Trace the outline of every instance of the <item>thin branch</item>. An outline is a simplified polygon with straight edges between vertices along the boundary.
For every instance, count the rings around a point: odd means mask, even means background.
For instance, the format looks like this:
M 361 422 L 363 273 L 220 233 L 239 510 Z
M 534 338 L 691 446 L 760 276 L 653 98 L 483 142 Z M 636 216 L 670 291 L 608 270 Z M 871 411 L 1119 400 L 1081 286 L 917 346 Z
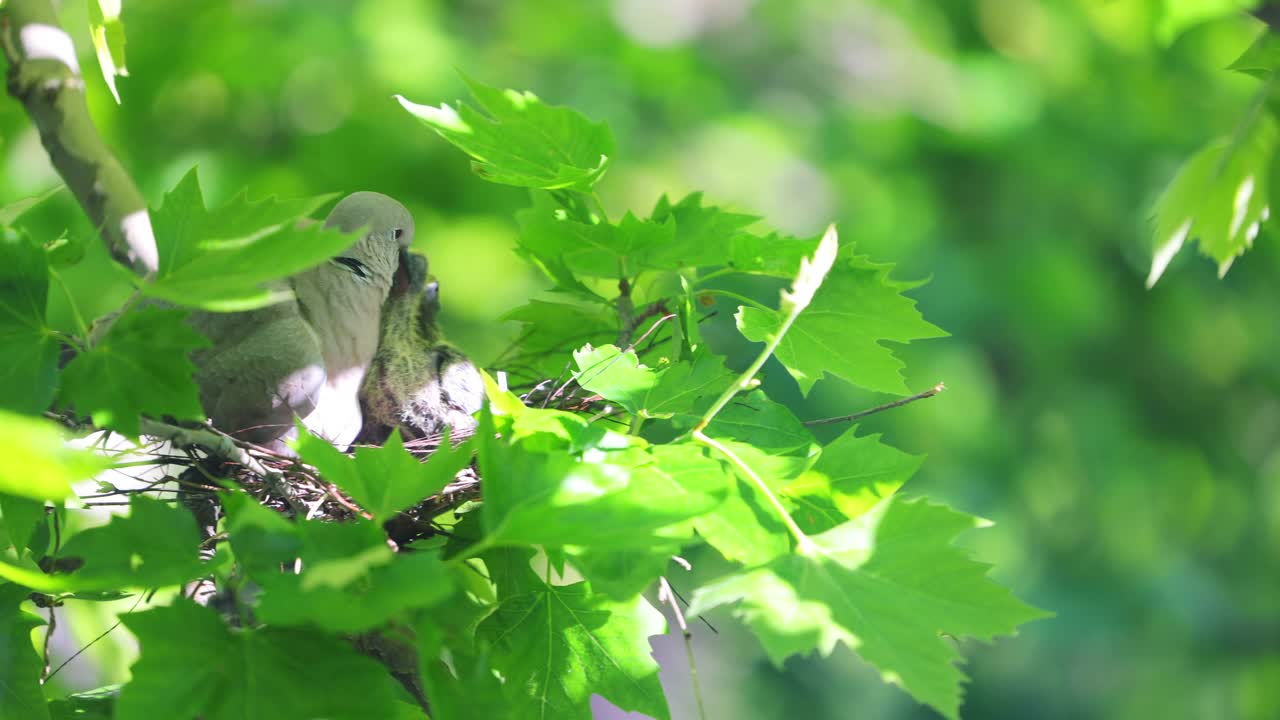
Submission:
M 870 415 L 892 409 L 923 399 L 932 397 L 945 390 L 944 382 L 939 382 L 932 388 L 898 400 L 848 415 L 806 421 L 802 423 L 807 426 L 814 426 L 854 421 Z
M 706 720 L 706 714 L 691 641 L 692 636 L 683 614 L 676 600 L 674 592 L 666 578 L 660 576 L 658 598 L 660 602 L 666 602 L 671 608 L 681 631 L 690 668 L 691 682 L 700 720 Z
M 93 123 L 85 99 L 84 84 L 72 39 L 60 26 L 52 0 L 9 0 L 0 13 L 0 43 L 9 65 L 7 88 L 10 95 L 23 104 L 54 166 L 97 229 L 112 256 L 140 277 L 147 277 L 158 270 L 158 252 L 145 200 L 132 179 L 107 147 Z

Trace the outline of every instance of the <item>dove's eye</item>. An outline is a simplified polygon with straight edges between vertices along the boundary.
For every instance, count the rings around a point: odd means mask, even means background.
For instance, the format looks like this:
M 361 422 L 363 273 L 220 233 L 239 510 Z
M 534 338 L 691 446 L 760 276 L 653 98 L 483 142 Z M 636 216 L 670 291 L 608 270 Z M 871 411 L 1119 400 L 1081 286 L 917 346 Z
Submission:
M 398 241 L 402 236 L 404 231 L 400 228 L 396 228 L 393 232 L 394 238 Z
M 367 271 L 367 267 L 360 261 L 355 258 L 340 256 L 332 259 L 332 262 L 344 266 L 349 269 L 352 274 L 362 279 L 366 279 L 370 276 Z

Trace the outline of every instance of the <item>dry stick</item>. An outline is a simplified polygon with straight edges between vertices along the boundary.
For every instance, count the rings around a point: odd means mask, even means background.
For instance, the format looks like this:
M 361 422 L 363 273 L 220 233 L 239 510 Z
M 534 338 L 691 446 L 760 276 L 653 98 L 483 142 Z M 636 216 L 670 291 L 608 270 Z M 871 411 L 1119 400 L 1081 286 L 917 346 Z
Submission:
M 802 423 L 807 426 L 813 426 L 853 421 L 867 416 L 898 407 L 923 399 L 935 396 L 945 390 L 945 383 L 939 382 L 932 388 L 901 399 L 852 414 L 842 416 L 806 421 Z
M 132 179 L 106 146 L 90 118 L 84 92 L 84 84 L 72 39 L 60 26 L 51 0 L 8 0 L 0 18 L 0 43 L 9 65 L 7 88 L 10 95 L 23 104 L 54 166 L 96 228 L 112 256 L 142 278 L 154 274 L 158 268 L 157 248 L 145 201 Z
M 692 687 L 701 720 L 706 720 L 706 714 L 699 682 L 691 639 L 692 635 L 670 585 L 665 577 L 659 577 L 659 602 L 665 602 L 671 607 L 681 631 L 687 655 L 690 668 Z

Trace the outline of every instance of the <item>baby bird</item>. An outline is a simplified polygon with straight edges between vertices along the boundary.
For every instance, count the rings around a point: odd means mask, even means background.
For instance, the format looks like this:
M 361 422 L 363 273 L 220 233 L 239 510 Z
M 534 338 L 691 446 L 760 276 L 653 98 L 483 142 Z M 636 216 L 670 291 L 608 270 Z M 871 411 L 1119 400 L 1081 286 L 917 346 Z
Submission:
M 405 440 L 436 436 L 448 428 L 454 438 L 470 433 L 477 426 L 473 414 L 480 409 L 484 393 L 483 380 L 475 365 L 460 351 L 443 341 L 436 320 L 439 310 L 438 283 L 427 276 L 427 259 L 412 252 L 407 259 L 407 272 L 398 274 L 382 311 L 379 344 L 360 392 L 364 425 L 359 440 L 366 443 L 381 444 L 397 426 Z

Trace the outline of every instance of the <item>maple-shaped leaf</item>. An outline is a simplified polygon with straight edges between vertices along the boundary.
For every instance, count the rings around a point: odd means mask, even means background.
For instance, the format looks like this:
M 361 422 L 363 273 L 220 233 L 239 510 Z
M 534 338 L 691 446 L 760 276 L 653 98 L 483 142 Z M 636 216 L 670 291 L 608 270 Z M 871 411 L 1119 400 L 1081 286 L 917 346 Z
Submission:
M 6 541 L 21 557 L 35 542 L 35 533 L 46 520 L 46 506 L 44 500 L 37 500 L 0 491 L 0 517 L 3 521 L 0 525 L 0 549 Z
M 653 417 L 669 417 L 677 415 L 690 415 L 698 405 L 705 405 L 706 398 L 716 398 L 737 380 L 737 375 L 726 368 L 722 357 L 704 351 L 696 353 L 693 358 L 675 363 L 664 369 L 658 381 L 648 393 L 644 401 L 645 415 Z
M 46 309 L 49 279 L 49 272 L 45 251 L 21 232 L 0 226 L 0 389 L 0 408 L 33 414 L 46 410 L 54 396 L 58 354 L 60 342 L 46 324 Z
M 1212 142 L 1187 160 L 1155 204 L 1155 246 L 1147 286 L 1153 287 L 1185 242 L 1196 239 L 1201 253 L 1217 261 L 1220 276 L 1225 275 L 1235 258 L 1251 248 L 1263 222 L 1271 216 L 1269 188 L 1278 133 L 1276 123 L 1269 114 L 1263 113 L 1230 139 Z
M 640 596 L 621 603 L 591 592 L 587 584 L 549 585 L 532 573 L 526 561 L 494 610 L 479 626 L 478 636 L 493 647 L 492 663 L 505 679 L 503 691 L 509 701 L 510 717 L 566 720 L 591 719 L 590 698 L 596 693 L 626 711 L 638 712 L 659 720 L 669 718 L 668 706 L 658 676 L 659 667 L 650 654 L 648 637 L 665 632 L 665 619 Z
M 143 293 L 179 304 L 217 310 L 245 310 L 279 301 L 285 291 L 267 285 L 320 263 L 336 255 L 355 241 L 353 235 L 326 228 L 305 218 L 334 196 L 330 195 L 287 201 L 268 199 L 251 203 L 243 192 L 223 206 L 212 210 L 206 209 L 195 169 L 191 171 L 165 196 L 161 207 L 150 212 L 161 262 L 156 277 L 142 285 Z
M 87 529 L 73 535 L 60 548 L 51 571 L 47 573 L 26 562 L 15 564 L 0 558 L 0 577 L 41 592 L 49 593 L 106 591 L 126 587 L 153 588 L 177 585 L 200 576 L 208 571 L 199 556 L 200 537 L 191 513 L 183 508 L 137 494 L 131 497 L 129 516 L 114 516 L 107 525 Z
M 670 242 L 654 245 L 636 258 L 636 265 L 643 269 L 668 270 L 697 267 L 707 268 L 725 266 L 738 272 L 783 277 L 794 277 L 802 259 L 813 255 L 819 241 L 818 237 L 799 239 L 774 232 L 759 232 L 748 229 L 759 222 L 759 217 L 729 211 L 713 205 L 703 205 L 703 194 L 695 191 L 674 204 L 665 196 L 661 197 L 651 215 L 650 222 L 674 225 L 675 231 Z
M 44 624 L 44 620 L 21 609 L 19 604 L 29 596 L 29 590 L 12 584 L 0 586 L 0 720 L 47 720 L 50 716 L 41 687 L 41 670 L 43 662 L 32 644 L 31 630 Z
M 472 459 L 470 442 L 455 446 L 445 441 L 424 463 L 404 449 L 398 430 L 394 430 L 382 447 L 361 447 L 350 457 L 339 451 L 328 442 L 312 435 L 300 426 L 296 448 L 303 459 L 316 467 L 327 480 L 334 483 L 379 521 L 384 521 L 440 491 Z
M 872 263 L 864 257 L 852 256 L 842 252 L 809 305 L 797 318 L 781 340 L 775 353 L 806 395 L 825 372 L 840 377 L 851 383 L 874 391 L 901 394 L 908 393 L 901 371 L 904 365 L 883 342 L 888 341 L 903 343 L 918 339 L 941 337 L 947 334 L 924 320 L 912 300 L 900 294 L 917 285 L 891 280 L 888 276 L 892 265 Z M 750 340 L 762 342 L 772 338 L 780 328 L 787 314 L 754 307 L 741 307 L 736 317 L 739 330 Z
M 309 623 L 335 631 L 354 632 L 372 629 L 413 609 L 430 606 L 448 597 L 454 587 L 436 552 L 426 551 L 394 552 L 387 544 L 385 534 L 378 525 L 364 520 L 342 523 L 314 521 L 287 522 L 277 513 L 240 494 L 227 494 L 222 501 L 228 512 L 226 528 L 237 561 L 263 590 L 255 612 L 262 621 L 274 625 L 295 625 Z
M 483 411 L 478 438 L 481 473 L 485 480 L 485 501 L 481 510 L 489 541 L 497 545 L 636 547 L 690 535 L 686 521 L 711 510 L 725 498 L 727 478 L 715 463 L 701 453 L 652 447 L 642 439 L 600 429 L 566 413 L 528 408 L 510 425 L 526 427 L 521 440 L 494 437 L 494 417 Z M 545 431 L 529 431 L 533 417 L 550 419 Z M 574 424 L 581 423 L 581 432 L 575 431 Z
M 557 303 L 534 300 L 506 313 L 501 319 L 522 323 L 517 353 L 504 358 L 499 366 L 511 368 L 512 375 L 540 381 L 548 377 L 557 377 L 564 371 L 568 354 L 585 344 L 606 344 L 616 340 L 619 328 L 617 315 L 611 307 L 600 305 Z
M 677 226 L 672 222 L 660 223 L 639 219 L 628 211 L 616 224 L 602 221 L 593 223 L 582 222 L 569 217 L 566 212 L 545 196 L 534 195 L 534 206 L 517 213 L 520 226 L 518 244 L 524 254 L 540 259 L 542 263 L 552 268 L 561 268 L 570 275 L 609 278 L 628 278 L 645 269 L 674 269 L 677 265 L 655 267 L 647 259 L 653 256 L 658 248 L 672 248 Z M 552 274 L 552 278 L 578 291 L 580 284 L 562 278 L 562 274 Z
M 546 105 L 532 93 L 494 88 L 463 76 L 482 112 L 461 101 L 454 106 L 443 104 L 438 107 L 416 104 L 396 95 L 400 104 L 443 138 L 474 159 L 473 168 L 480 177 L 495 183 L 542 189 L 574 189 L 588 193 L 604 174 L 615 152 L 614 139 L 607 125 L 592 122 L 574 109 Z
M 172 416 L 181 420 L 201 420 L 204 416 L 194 375 L 195 367 L 187 355 L 190 351 L 210 345 L 208 339 L 186 324 L 187 311 L 154 307 L 133 308 L 117 317 L 104 335 L 88 350 L 77 355 L 64 369 L 59 398 L 60 405 L 73 407 L 78 413 L 90 416 L 98 427 L 116 430 L 130 437 L 137 437 L 140 431 L 139 417 L 144 414 L 155 417 Z
M 49 500 L 60 501 L 73 497 L 72 483 L 89 478 L 112 464 L 106 457 L 87 450 L 69 447 L 61 429 L 51 421 L 12 413 L 0 409 L 0 457 L 5 458 L 0 464 L 0 492 L 37 501 Z
M 986 576 L 988 566 L 973 560 L 951 543 L 960 532 L 981 525 L 977 519 L 940 505 L 891 497 L 864 515 L 812 538 L 806 548 L 714 582 L 695 591 L 689 613 L 698 615 L 720 605 L 736 605 L 735 613 L 749 625 L 772 660 L 779 665 L 790 656 L 815 651 L 828 654 L 842 642 L 878 668 L 883 678 L 904 688 L 912 696 L 952 719 L 957 718 L 964 676 L 955 663 L 960 658 L 955 639 L 971 637 L 990 642 L 997 635 L 1013 634 L 1019 625 L 1048 615 L 1018 600 Z
M 634 350 L 629 349 L 624 352 L 614 345 L 605 345 L 597 348 L 589 344 L 572 353 L 577 368 L 575 378 L 582 387 L 607 399 L 616 402 L 632 414 L 638 414 L 645 408 L 648 395 L 660 380 L 663 373 L 640 363 Z
M 253 630 L 227 628 L 216 611 L 180 599 L 171 606 L 123 616 L 121 621 L 139 639 L 140 658 L 131 668 L 132 681 L 125 685 L 116 704 L 115 720 L 152 720 L 156 718 L 202 718 L 206 720 L 359 720 L 395 716 L 398 707 L 396 682 L 379 663 L 356 652 L 346 640 L 311 628 L 303 630 L 272 628 Z
M 786 485 L 782 491 L 799 505 L 794 516 L 804 531 L 814 533 L 823 531 L 863 514 L 897 491 L 919 468 L 925 458 L 908 454 L 882 443 L 879 435 L 859 436 L 855 434 L 856 427 L 851 427 L 833 442 L 824 447 L 814 466 Z

